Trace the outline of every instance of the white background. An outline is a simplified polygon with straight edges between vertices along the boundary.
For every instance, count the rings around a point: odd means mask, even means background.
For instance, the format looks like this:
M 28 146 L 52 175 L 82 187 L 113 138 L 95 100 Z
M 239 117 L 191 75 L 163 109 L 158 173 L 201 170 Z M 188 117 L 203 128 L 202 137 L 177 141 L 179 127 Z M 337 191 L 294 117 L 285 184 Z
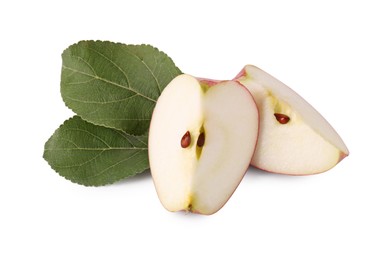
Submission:
M 0 259 L 227 259 L 363 259 L 390 259 L 390 183 L 389 156 L 390 20 L 390 10 L 385 1 L 174 1 L 69 1 L 2 1 L 0 5 L 0 89 L 1 146 L 0 213 Z M 89 188 L 71 183 L 54 172 L 42 158 L 44 143 L 61 123 L 73 114 L 63 103 L 59 91 L 62 51 L 75 42 L 88 39 L 108 40 L 132 44 L 149 43 L 167 53 L 182 71 L 197 76 L 220 79 L 231 79 L 247 63 L 259 66 L 297 91 L 324 115 L 343 138 L 352 154 L 327 173 L 306 177 L 296 177 L 276 175 L 250 169 L 231 199 L 219 212 L 211 216 L 168 212 L 160 205 L 149 173 L 105 187 Z

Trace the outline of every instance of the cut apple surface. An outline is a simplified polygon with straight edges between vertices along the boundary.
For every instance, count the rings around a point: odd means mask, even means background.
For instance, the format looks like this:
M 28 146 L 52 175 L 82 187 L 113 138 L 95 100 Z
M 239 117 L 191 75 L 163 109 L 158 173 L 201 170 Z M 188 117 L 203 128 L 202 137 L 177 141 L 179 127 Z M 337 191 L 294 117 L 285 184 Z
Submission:
M 235 79 L 246 87 L 252 94 L 257 104 L 260 115 L 259 126 L 260 124 L 260 131 L 256 150 L 251 163 L 254 166 L 267 171 L 286 174 L 297 175 L 303 175 L 319 173 L 323 172 L 331 168 L 349 154 L 349 151 L 341 138 L 327 121 L 307 102 L 295 92 L 287 86 L 264 71 L 252 65 L 247 65 L 238 75 Z
M 207 215 L 215 213 L 226 203 L 237 187 L 249 166 L 258 139 L 258 112 L 257 107 L 249 91 L 239 83 L 234 81 L 215 81 L 195 78 L 189 75 L 184 74 L 175 78 L 164 90 L 158 100 L 154 110 L 149 131 L 149 157 L 151 173 L 158 196 L 164 207 L 170 211 L 189 211 Z

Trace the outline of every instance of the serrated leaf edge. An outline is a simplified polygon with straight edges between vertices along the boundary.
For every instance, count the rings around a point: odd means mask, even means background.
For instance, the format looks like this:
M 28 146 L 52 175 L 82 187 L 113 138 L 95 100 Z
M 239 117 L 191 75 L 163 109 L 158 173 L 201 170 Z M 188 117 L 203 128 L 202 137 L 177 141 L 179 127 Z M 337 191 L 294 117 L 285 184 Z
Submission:
M 69 118 L 62 123 L 54 132 L 45 143 L 44 148 L 44 152 L 42 156 L 43 159 L 47 162 L 51 169 L 57 173 L 58 175 L 71 182 L 80 185 L 87 187 L 101 187 L 109 185 L 113 185 L 112 184 L 127 178 L 135 176 L 145 172 L 150 168 L 148 167 L 144 169 L 140 168 L 135 170 L 134 173 L 128 176 L 117 178 L 113 180 L 112 181 L 101 185 L 97 185 L 91 184 L 91 185 L 83 183 L 78 182 L 61 174 L 60 172 L 53 168 L 53 166 L 45 157 L 45 152 L 49 149 L 46 149 L 47 142 L 51 139 L 50 138 L 56 134 L 62 126 L 63 126 L 69 121 L 75 118 L 76 117 L 78 117 L 85 121 L 82 117 L 76 115 L 70 118 Z M 138 138 L 136 137 L 141 136 L 143 135 L 134 135 L 126 133 L 125 134 Z M 106 128 L 112 129 L 114 128 L 107 127 Z M 93 124 L 93 123 L 86 121 L 89 123 Z M 123 131 L 118 130 L 122 133 Z M 99 126 L 99 125 L 94 124 L 94 125 Z
M 148 44 L 126 44 L 119 42 L 114 42 L 106 40 L 82 40 L 69 46 L 62 52 L 61 56 L 63 56 L 67 50 L 79 44 L 92 42 L 99 43 L 112 43 L 117 44 L 124 47 L 129 46 L 145 46 L 150 47 L 155 50 L 161 53 L 172 62 L 172 63 L 179 74 L 182 74 L 181 70 L 176 66 L 171 57 L 166 54 L 165 52 L 161 51 L 156 47 L 152 45 Z M 91 121 L 92 120 L 87 119 L 80 115 L 78 115 L 76 111 L 72 109 L 64 99 L 64 97 L 61 90 L 61 97 L 66 107 L 68 108 L 75 113 L 81 118 L 85 121 L 95 125 L 117 130 L 130 135 L 137 136 L 132 133 L 126 131 L 126 130 L 118 128 L 118 127 L 109 126 L 103 123 L 99 123 Z M 143 133 L 139 135 L 142 135 L 146 134 L 149 131 L 147 130 Z M 157 99 L 152 101 L 157 102 Z M 61 66 L 61 71 L 63 67 L 64 66 Z M 144 119 L 147 120 L 151 120 L 149 119 Z M 62 84 L 61 82 L 60 85 Z

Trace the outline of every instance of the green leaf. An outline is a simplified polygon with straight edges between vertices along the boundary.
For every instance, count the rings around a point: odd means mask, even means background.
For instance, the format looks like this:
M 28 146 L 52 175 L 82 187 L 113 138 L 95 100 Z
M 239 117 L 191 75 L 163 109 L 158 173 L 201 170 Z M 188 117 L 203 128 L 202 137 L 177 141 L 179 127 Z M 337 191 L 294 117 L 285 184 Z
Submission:
M 171 80 L 181 73 L 170 58 L 164 53 L 149 45 L 128 45 L 104 41 L 81 41 L 65 50 L 62 55 L 61 94 L 66 105 L 85 120 L 95 124 L 109 127 L 124 131 L 130 134 L 141 135 L 146 133 L 149 127 L 151 116 L 156 102 L 162 91 Z
M 46 142 L 43 156 L 50 166 L 62 176 L 71 181 L 80 184 L 88 186 L 99 186 L 109 184 L 124 178 L 135 175 L 144 171 L 149 168 L 147 144 L 147 136 L 133 136 L 117 130 L 91 124 L 83 120 L 80 117 L 76 116 L 64 122 Z

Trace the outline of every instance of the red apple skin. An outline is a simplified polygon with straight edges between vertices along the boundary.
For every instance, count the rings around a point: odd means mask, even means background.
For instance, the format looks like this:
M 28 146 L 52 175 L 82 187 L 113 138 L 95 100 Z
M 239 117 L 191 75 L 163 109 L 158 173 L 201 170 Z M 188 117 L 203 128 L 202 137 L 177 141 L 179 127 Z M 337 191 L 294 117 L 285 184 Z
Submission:
M 350 155 L 348 154 L 346 154 L 342 152 L 340 152 L 340 157 L 338 162 L 340 162 L 345 158 Z
M 239 80 L 238 79 L 247 75 L 245 68 L 245 67 L 231 80 L 235 81 Z
M 211 87 L 223 81 L 224 80 L 218 80 L 203 78 L 195 78 L 202 84 L 204 84 L 210 87 Z

